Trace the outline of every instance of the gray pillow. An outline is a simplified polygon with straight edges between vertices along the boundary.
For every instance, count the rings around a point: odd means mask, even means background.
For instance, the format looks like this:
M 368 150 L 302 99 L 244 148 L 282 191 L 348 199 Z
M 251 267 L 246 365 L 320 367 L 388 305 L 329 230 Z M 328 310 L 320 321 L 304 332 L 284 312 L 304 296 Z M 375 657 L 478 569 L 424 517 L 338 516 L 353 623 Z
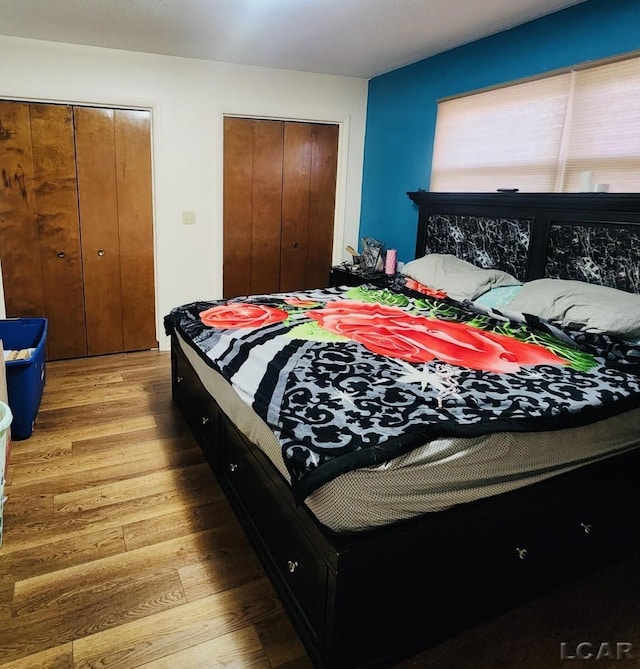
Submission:
M 448 296 L 458 300 L 473 299 L 494 287 L 519 285 L 520 283 L 514 276 L 500 270 L 480 268 L 468 262 L 449 254 L 441 254 L 433 253 L 409 262 L 404 265 L 402 272 L 411 278 L 428 287 L 446 292 Z
M 520 291 L 508 305 L 509 311 L 532 314 L 550 320 L 558 321 L 564 324 L 575 323 L 583 325 L 585 330 L 590 332 L 607 333 L 629 339 L 640 337 L 640 295 L 603 286 L 578 281 L 557 279 L 540 279 L 525 283 Z

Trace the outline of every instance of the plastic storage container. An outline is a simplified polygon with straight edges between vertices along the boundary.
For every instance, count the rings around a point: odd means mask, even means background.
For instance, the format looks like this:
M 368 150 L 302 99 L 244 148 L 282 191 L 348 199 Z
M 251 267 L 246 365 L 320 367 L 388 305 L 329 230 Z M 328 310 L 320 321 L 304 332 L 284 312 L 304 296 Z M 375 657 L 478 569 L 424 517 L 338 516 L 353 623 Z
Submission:
M 4 492 L 5 476 L 6 467 L 8 463 L 11 444 L 11 436 L 10 431 L 12 420 L 12 414 L 9 406 L 5 403 L 0 401 L 0 546 L 2 545 L 3 531 L 3 508 L 5 500 Z
M 25 439 L 31 436 L 35 419 L 40 405 L 45 379 L 45 348 L 48 322 L 46 318 L 21 318 L 17 319 L 0 320 L 0 338 L 3 342 L 5 352 L 8 401 L 13 417 L 11 432 L 13 440 Z M 29 355 L 24 359 L 7 359 L 7 351 L 18 351 L 29 350 Z
M 5 473 L 9 458 L 11 446 L 11 438 L 10 429 L 12 421 L 12 413 L 9 406 L 0 400 L 0 485 L 4 488 Z M 0 493 L 0 501 L 2 496 Z

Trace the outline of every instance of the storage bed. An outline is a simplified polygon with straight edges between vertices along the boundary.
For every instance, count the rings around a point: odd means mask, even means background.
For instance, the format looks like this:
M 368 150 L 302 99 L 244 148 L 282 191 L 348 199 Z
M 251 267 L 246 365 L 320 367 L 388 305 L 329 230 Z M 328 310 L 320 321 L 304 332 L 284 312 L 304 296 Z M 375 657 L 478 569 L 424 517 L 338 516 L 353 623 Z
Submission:
M 632 530 L 638 505 L 635 476 L 640 457 L 640 421 L 637 398 L 630 398 L 622 413 L 605 417 L 593 424 L 519 435 L 518 448 L 503 446 L 512 435 L 505 433 L 436 440 L 404 451 L 390 461 L 338 474 L 307 495 L 293 494 L 275 436 L 210 366 L 170 316 L 166 328 L 171 332 L 173 393 L 285 605 L 315 664 L 330 668 L 382 665 L 440 640 L 478 620 L 500 611 L 637 547 Z M 544 277 L 589 280 L 640 293 L 637 269 L 640 258 L 640 201 L 636 196 L 612 195 L 437 194 L 422 192 L 408 194 L 420 208 L 416 254 L 451 253 L 482 266 L 509 271 L 521 281 Z M 419 492 L 421 479 L 439 482 L 413 505 L 402 494 L 403 481 Z M 456 460 L 466 472 L 483 471 L 483 486 L 455 473 Z M 588 447 L 578 454 L 565 446 L 578 438 Z M 500 450 L 512 455 L 520 448 L 518 458 L 494 463 Z

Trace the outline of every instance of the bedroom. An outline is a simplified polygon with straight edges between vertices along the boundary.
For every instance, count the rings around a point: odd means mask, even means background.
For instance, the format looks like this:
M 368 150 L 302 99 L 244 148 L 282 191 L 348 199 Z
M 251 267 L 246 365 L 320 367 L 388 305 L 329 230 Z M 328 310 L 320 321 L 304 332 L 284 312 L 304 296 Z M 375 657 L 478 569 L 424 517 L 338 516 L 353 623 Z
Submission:
M 431 153 L 427 141 L 418 138 L 430 136 L 430 129 L 422 111 L 425 104 L 451 92 L 434 86 L 414 96 L 414 70 L 429 67 L 428 61 L 371 82 L 367 115 L 367 81 L 227 65 L 2 37 L 3 62 L 12 64 L 4 73 L 1 93 L 6 97 L 151 106 L 154 110 L 154 129 L 157 313 L 159 318 L 177 304 L 221 291 L 220 255 L 221 225 L 220 220 L 219 133 L 211 117 L 211 109 L 231 113 L 327 120 L 348 124 L 348 143 L 344 145 L 338 201 L 343 233 L 337 235 L 335 257 L 341 261 L 345 244 L 356 246 L 362 233 L 380 236 L 400 249 L 405 259 L 415 240 L 415 209 L 404 193 L 424 186 L 424 157 Z M 434 61 L 434 80 L 454 82 L 458 59 L 475 63 L 479 52 L 485 54 L 486 65 L 470 79 L 460 77 L 459 86 L 467 90 L 573 63 L 630 51 L 640 46 L 636 25 L 638 3 L 593 1 L 451 53 L 449 62 L 444 58 Z M 195 227 L 179 225 L 182 210 L 195 210 L 198 218 Z M 381 123 L 396 127 L 395 118 L 402 118 L 402 138 L 380 130 Z M 385 161 L 366 160 L 367 152 L 385 152 Z M 396 220 L 398 233 L 388 234 L 386 220 Z M 518 58 L 523 43 L 527 45 L 527 60 Z M 177 275 L 174 268 L 187 266 L 193 271 Z M 373 143 L 365 146 L 365 123 Z M 359 212 L 362 187 L 362 218 Z M 505 60 L 511 66 L 505 75 Z

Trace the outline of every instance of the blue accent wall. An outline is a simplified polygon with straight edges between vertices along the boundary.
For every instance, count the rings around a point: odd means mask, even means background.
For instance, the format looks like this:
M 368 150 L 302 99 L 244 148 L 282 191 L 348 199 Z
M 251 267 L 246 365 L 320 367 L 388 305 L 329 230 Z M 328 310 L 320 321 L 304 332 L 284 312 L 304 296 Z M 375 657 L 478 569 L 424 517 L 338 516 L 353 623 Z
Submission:
M 417 208 L 406 195 L 407 191 L 429 188 L 432 150 L 438 99 L 589 61 L 640 49 L 640 0 L 589 0 L 567 9 L 449 51 L 372 79 L 369 84 L 363 179 L 360 237 L 369 236 L 385 241 L 386 248 L 397 248 L 400 261 L 414 258 L 417 215 Z

